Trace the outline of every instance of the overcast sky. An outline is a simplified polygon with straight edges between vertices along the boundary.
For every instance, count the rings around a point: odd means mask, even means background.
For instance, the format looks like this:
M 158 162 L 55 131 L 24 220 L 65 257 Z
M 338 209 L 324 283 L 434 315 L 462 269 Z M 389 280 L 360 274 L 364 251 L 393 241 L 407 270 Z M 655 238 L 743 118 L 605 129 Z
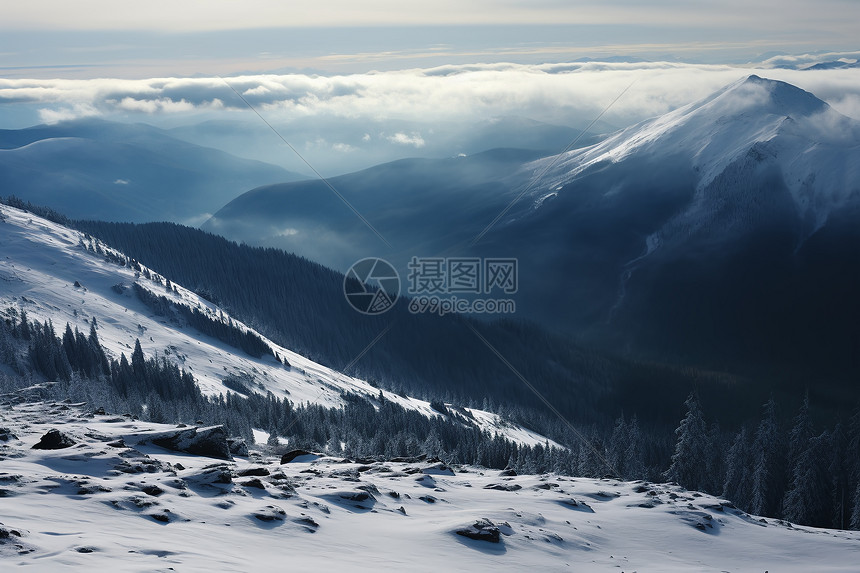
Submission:
M 632 82 L 636 84 L 606 115 L 604 128 L 621 127 L 689 103 L 749 73 L 782 79 L 808 89 L 844 113 L 860 119 L 860 68 L 814 72 L 780 69 L 842 59 L 851 62 L 860 59 L 857 24 L 860 20 L 859 0 L 719 0 L 599 0 L 406 0 L 144 0 L 32 0 L 0 3 L 0 127 L 14 128 L 87 116 L 173 125 L 211 118 L 247 118 L 249 111 L 219 76 L 229 78 L 232 86 L 273 120 L 286 122 L 314 117 L 315 125 L 336 128 L 344 118 L 366 119 L 383 129 L 394 121 L 421 123 L 423 130 L 375 134 L 410 148 L 432 140 L 426 126 L 435 121 L 471 122 L 512 114 L 575 127 L 584 126 Z M 364 133 L 357 133 L 358 141 L 329 139 L 333 151 L 344 152 L 363 144 Z
M 26 2 L 4 2 L 3 27 L 10 28 L 68 30 L 139 30 L 190 31 L 264 28 L 348 26 L 521 24 L 670 24 L 680 27 L 721 27 L 727 30 L 741 28 L 754 29 L 770 35 L 778 31 L 792 33 L 807 30 L 822 40 L 833 35 L 855 35 L 858 10 L 856 0 L 782 0 L 778 2 L 754 0 L 563 0 L 342 0 L 150 0 L 135 3 L 119 0 L 30 0 Z
M 856 50 L 860 3 L 856 0 L 718 0 L 658 0 L 645 3 L 638 0 L 287 0 L 144 0 L 30 0 L 26 2 L 3 2 L 0 8 L 0 73 L 7 77 L 108 77 L 142 78 L 167 75 L 224 74 L 273 71 L 356 72 L 479 62 L 512 62 L 530 64 L 619 56 L 705 63 L 740 63 L 759 60 L 777 53 Z

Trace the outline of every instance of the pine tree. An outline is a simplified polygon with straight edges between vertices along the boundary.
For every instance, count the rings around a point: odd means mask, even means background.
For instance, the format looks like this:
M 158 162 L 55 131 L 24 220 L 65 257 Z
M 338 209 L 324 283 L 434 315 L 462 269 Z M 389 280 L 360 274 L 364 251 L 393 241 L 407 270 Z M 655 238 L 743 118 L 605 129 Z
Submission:
M 850 527 L 854 530 L 860 530 L 860 482 L 858 482 L 853 493 Z
M 638 421 L 638 417 L 634 414 L 628 426 L 627 439 L 627 445 L 624 455 L 624 466 L 628 479 L 644 479 L 646 474 L 643 451 L 643 435 Z
M 753 466 L 751 500 L 750 510 L 753 514 L 775 516 L 779 510 L 784 488 L 784 446 L 777 419 L 776 406 L 775 401 L 772 396 L 764 406 L 764 414 L 756 432 L 752 450 L 753 454 Z
M 669 481 L 673 481 L 689 489 L 701 489 L 707 480 L 706 467 L 708 440 L 705 422 L 695 394 L 691 393 L 685 402 L 687 413 L 676 430 L 677 440 L 671 464 L 665 475 Z
M 792 522 L 828 528 L 832 523 L 832 514 L 831 481 L 829 476 L 830 448 L 831 437 L 826 431 L 819 436 L 808 439 L 803 451 L 799 453 L 797 461 L 794 465 L 790 484 L 784 499 L 784 518 Z
M 28 341 L 31 339 L 31 331 L 29 321 L 25 310 L 22 309 L 20 315 L 20 336 L 23 340 Z
M 719 423 L 715 421 L 711 425 L 710 429 L 707 436 L 706 463 L 706 476 L 703 487 L 704 491 L 715 494 L 721 492 L 725 477 L 725 473 L 724 468 L 725 464 L 724 455 L 725 451 L 723 435 Z
M 860 530 L 860 408 L 856 408 L 849 422 L 845 459 L 847 463 L 848 479 L 849 486 L 851 510 L 850 515 L 850 528 L 856 530 Z
M 809 395 L 808 390 L 805 393 L 800 409 L 794 420 L 794 424 L 789 434 L 788 453 L 788 463 L 790 472 L 793 472 L 797 460 L 800 456 L 808 447 L 808 441 L 815 436 L 809 414 Z
M 722 492 L 722 496 L 732 501 L 740 508 L 749 508 L 751 502 L 750 489 L 751 472 L 749 439 L 746 427 L 742 427 L 736 436 L 726 458 L 726 473 Z
M 132 369 L 137 380 L 144 380 L 146 377 L 146 363 L 139 339 L 136 339 L 135 346 L 131 358 L 131 363 Z
M 624 479 L 628 477 L 625 456 L 629 438 L 629 430 L 623 414 L 616 420 L 615 425 L 606 450 L 606 457 L 611 472 L 616 473 L 618 478 Z

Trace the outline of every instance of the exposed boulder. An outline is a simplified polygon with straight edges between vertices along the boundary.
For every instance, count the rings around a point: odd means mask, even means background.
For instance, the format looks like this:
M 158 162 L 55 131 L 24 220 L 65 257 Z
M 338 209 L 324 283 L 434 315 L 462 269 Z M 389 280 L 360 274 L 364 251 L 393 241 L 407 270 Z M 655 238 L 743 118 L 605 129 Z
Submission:
M 165 492 L 161 488 L 156 485 L 145 485 L 141 487 L 141 491 L 150 496 L 156 497 L 160 495 Z
M 8 428 L 0 428 L 0 441 L 4 441 L 14 440 L 18 439 L 16 435 Z
M 269 505 L 251 514 L 257 519 L 264 522 L 269 522 L 284 521 L 286 517 L 286 512 L 280 507 L 273 505 Z
M 296 449 L 298 450 L 293 450 L 284 454 L 283 455 L 280 463 L 283 464 L 293 462 L 296 458 L 304 456 L 313 456 L 314 454 L 305 450 L 301 449 Z
M 265 486 L 260 479 L 255 477 L 239 484 L 244 487 L 257 488 L 255 489 L 265 490 Z
M 230 467 L 224 463 L 205 467 L 194 473 L 184 474 L 183 479 L 190 484 L 194 486 L 217 484 L 229 484 L 233 483 L 233 476 Z
M 360 503 L 365 502 L 372 499 L 375 500 L 375 499 L 371 493 L 361 490 L 359 491 L 343 491 L 338 493 L 337 496 L 342 499 L 347 501 Z
M 455 474 L 452 468 L 444 463 L 440 462 L 432 465 L 421 470 L 423 474 L 428 475 L 455 476 Z
M 267 468 L 260 466 L 255 466 L 238 471 L 237 474 L 240 477 L 253 477 L 251 476 L 262 477 L 268 476 L 271 474 Z
M 312 517 L 302 514 L 302 516 L 293 520 L 293 522 L 298 524 L 304 527 L 306 531 L 313 533 L 319 528 L 319 525 Z
M 494 543 L 499 543 L 500 539 L 500 531 L 498 527 L 486 518 L 482 518 L 471 525 L 455 530 L 456 534 L 472 539 Z
M 566 498 L 559 500 L 559 503 L 570 508 L 573 508 L 579 511 L 582 511 L 590 513 L 595 513 L 591 506 L 581 500 L 577 500 L 571 497 L 572 498 Z
M 51 429 L 44 435 L 42 437 L 39 442 L 32 447 L 32 449 L 53 450 L 68 448 L 74 446 L 76 442 L 69 436 L 56 429 Z
M 521 485 L 515 484 L 489 484 L 483 487 L 485 489 L 504 491 L 517 491 L 523 488 Z
M 164 523 L 170 523 L 171 519 L 170 520 L 169 510 L 165 509 L 161 513 L 157 513 L 149 514 L 149 517 L 159 522 Z
M 247 444 L 243 438 L 235 437 L 227 438 L 227 442 L 230 453 L 235 456 L 245 457 L 249 456 L 249 450 Z
M 369 510 L 373 508 L 376 503 L 376 498 L 371 492 L 360 490 L 349 490 L 333 491 L 330 493 L 325 493 L 319 496 L 333 503 L 350 510 Z
M 402 457 L 393 457 L 389 459 L 390 462 L 397 463 L 417 463 L 426 460 L 427 456 L 426 454 L 422 454 L 418 456 Z
M 203 428 L 189 428 L 179 429 L 143 436 L 139 443 L 150 443 L 168 449 L 197 455 L 229 460 L 232 459 L 227 441 L 227 434 L 222 425 Z
M 0 524 L 0 540 L 4 540 L 14 537 L 21 538 L 21 533 L 18 531 L 13 529 L 9 529 L 5 527 L 2 527 L 2 524 Z

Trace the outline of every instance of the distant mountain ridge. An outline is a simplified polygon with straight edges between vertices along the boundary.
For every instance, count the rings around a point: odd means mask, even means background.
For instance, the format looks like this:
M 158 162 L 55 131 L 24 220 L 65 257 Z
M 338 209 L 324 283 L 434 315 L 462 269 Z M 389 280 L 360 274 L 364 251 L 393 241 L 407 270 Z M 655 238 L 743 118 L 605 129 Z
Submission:
M 73 218 L 96 218 L 120 221 L 145 221 L 166 220 L 198 223 L 248 188 L 265 183 L 302 178 L 277 166 L 235 157 L 221 151 L 192 144 L 173 138 L 163 130 L 143 124 L 126 124 L 94 119 L 84 119 L 17 130 L 0 130 L 0 185 L 25 200 L 56 209 Z
M 452 255 L 516 257 L 521 263 L 517 313 L 609 348 L 641 356 L 720 368 L 732 365 L 810 373 L 821 365 L 827 376 L 850 377 L 858 372 L 860 307 L 851 292 L 860 289 L 860 236 L 857 223 L 860 203 L 860 122 L 841 115 L 810 93 L 786 83 L 750 76 L 687 106 L 613 134 L 597 144 L 560 155 L 533 160 L 524 155 L 486 155 L 426 165 L 422 171 L 411 171 L 396 163 L 337 178 L 336 185 L 393 245 L 390 251 L 329 192 L 309 183 L 257 189 L 236 199 L 203 227 L 252 244 L 274 244 L 338 268 L 364 256 L 388 256 L 404 272 L 410 256 Z M 470 241 L 523 192 L 524 196 L 473 246 Z M 281 225 L 285 235 L 273 240 L 271 230 Z
M 688 106 L 625 130 L 594 146 L 529 164 L 529 173 L 549 172 L 533 184 L 534 191 L 488 241 L 490 246 L 512 248 L 503 235 L 541 234 L 536 243 L 556 247 L 555 277 L 567 287 L 570 297 L 545 289 L 553 304 L 535 313 L 555 313 L 614 344 L 713 365 L 737 362 L 782 365 L 802 363 L 805 369 L 837 373 L 857 372 L 860 337 L 855 327 L 860 308 L 848 292 L 860 285 L 860 236 L 856 223 L 860 205 L 860 123 L 838 113 L 813 95 L 788 84 L 752 76 Z

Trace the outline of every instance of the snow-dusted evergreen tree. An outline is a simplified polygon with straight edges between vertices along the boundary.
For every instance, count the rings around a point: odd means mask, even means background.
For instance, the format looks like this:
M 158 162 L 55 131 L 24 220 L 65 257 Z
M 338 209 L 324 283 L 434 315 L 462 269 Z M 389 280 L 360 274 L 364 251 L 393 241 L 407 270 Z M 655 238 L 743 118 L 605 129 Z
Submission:
M 602 455 L 598 455 L 602 447 L 602 442 L 597 432 L 593 430 L 584 434 L 584 439 L 580 444 L 577 459 L 577 475 L 585 477 L 599 477 L 605 474 L 608 470 L 605 460 Z
M 847 464 L 848 479 L 849 483 L 849 491 L 847 504 L 850 504 L 850 528 L 856 530 L 860 530 L 860 407 L 855 411 L 849 422 L 846 449 L 844 456 Z
M 852 500 L 852 506 L 851 515 L 850 528 L 854 530 L 860 530 L 860 482 L 858 482 L 853 493 Z
M 746 427 L 742 427 L 735 437 L 726 457 L 726 472 L 722 492 L 722 496 L 734 502 L 739 508 L 746 508 L 750 506 L 751 474 L 751 455 L 748 433 Z
M 438 435 L 434 430 L 427 437 L 423 445 L 423 451 L 429 456 L 438 456 L 442 455 L 443 451 L 442 445 Z
M 627 434 L 627 443 L 624 455 L 624 464 L 626 475 L 629 479 L 644 479 L 646 474 L 643 447 L 643 435 L 638 421 L 638 417 L 634 415 L 628 425 Z
M 705 454 L 705 463 L 706 475 L 702 486 L 704 491 L 715 494 L 722 491 L 725 474 L 725 440 L 721 429 L 719 423 L 715 421 L 711 425 L 707 437 L 707 446 Z
M 801 406 L 788 437 L 787 464 L 789 485 L 783 501 L 783 514 L 787 520 L 805 524 L 812 511 L 809 505 L 813 502 L 807 496 L 814 471 L 807 466 L 812 462 L 823 462 L 820 458 L 816 460 L 814 455 L 809 451 L 814 434 L 809 414 L 809 395 L 807 390 L 804 396 Z
M 756 432 L 752 450 L 753 465 L 752 470 L 752 482 L 750 510 L 753 514 L 774 516 L 780 508 L 784 486 L 784 449 L 782 435 L 778 424 L 775 400 L 771 397 L 764 407 L 763 417 Z
M 665 477 L 689 489 L 700 489 L 707 483 L 706 464 L 708 444 L 708 434 L 704 419 L 698 402 L 695 393 L 691 393 L 685 402 L 687 413 L 676 430 L 677 440 L 670 467 L 665 473 Z
M 785 496 L 783 516 L 789 521 L 822 527 L 832 526 L 832 483 L 829 470 L 831 436 L 827 431 L 818 436 L 807 439 L 805 449 L 799 453 L 791 475 L 791 481 Z
M 607 463 L 610 467 L 610 471 L 623 479 L 628 478 L 628 473 L 625 461 L 625 457 L 629 436 L 629 430 L 623 414 L 616 419 L 612 434 L 610 438 L 605 452 Z
M 829 433 L 830 439 L 827 445 L 829 459 L 825 460 L 826 474 L 829 481 L 828 498 L 826 502 L 830 510 L 829 514 L 828 527 L 841 528 L 847 528 L 851 518 L 850 511 L 853 488 L 850 478 L 850 467 L 854 460 L 850 460 L 846 454 L 848 450 L 848 436 L 842 423 L 837 423 Z
M 809 395 L 808 391 L 804 394 L 804 398 L 799 411 L 794 420 L 794 424 L 789 434 L 788 451 L 787 461 L 790 472 L 792 474 L 800 456 L 806 449 L 809 441 L 814 435 L 812 424 L 809 413 Z

